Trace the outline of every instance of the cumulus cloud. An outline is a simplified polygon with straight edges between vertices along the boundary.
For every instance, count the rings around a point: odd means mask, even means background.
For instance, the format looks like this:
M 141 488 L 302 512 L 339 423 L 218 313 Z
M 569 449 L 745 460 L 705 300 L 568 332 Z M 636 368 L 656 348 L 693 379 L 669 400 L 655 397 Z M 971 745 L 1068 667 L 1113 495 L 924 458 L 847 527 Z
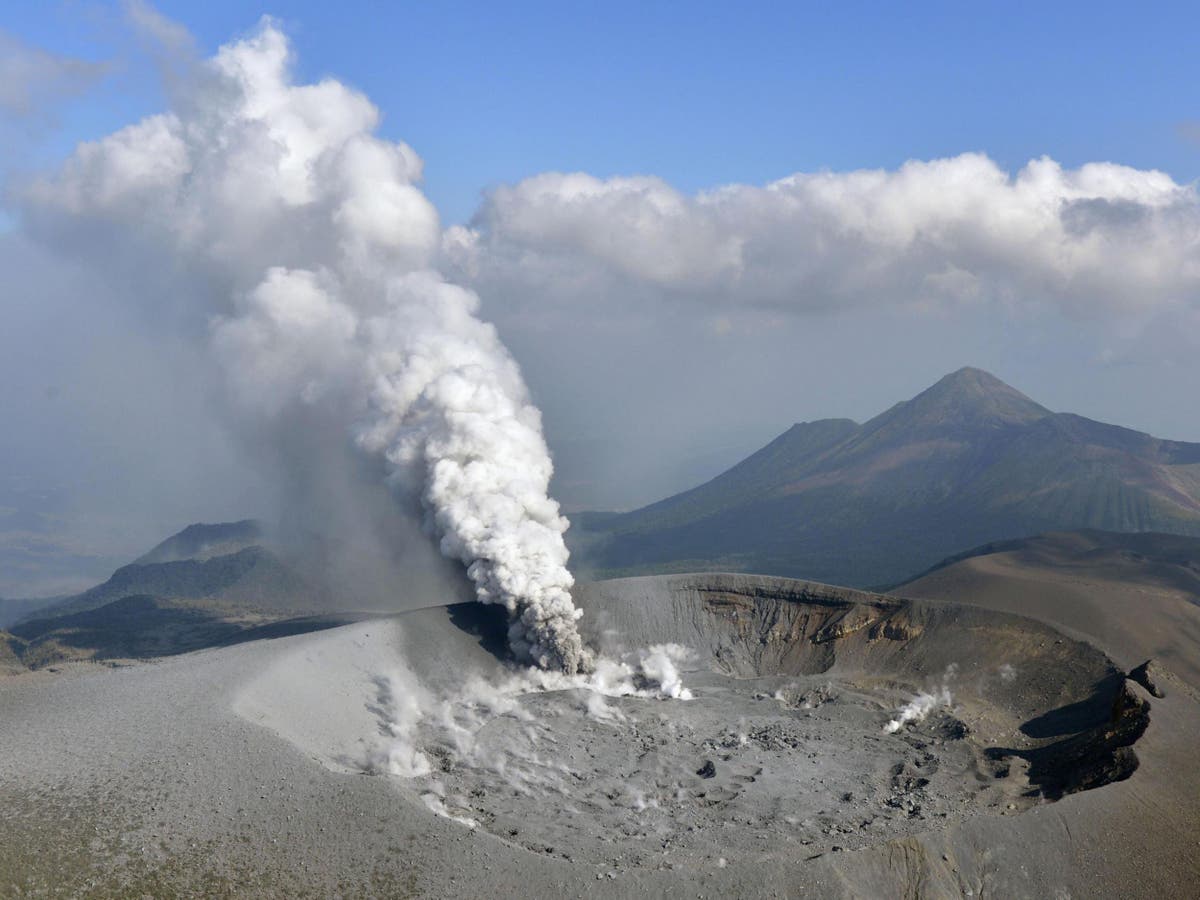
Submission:
M 87 259 L 146 320 L 193 336 L 222 385 L 229 422 L 275 458 L 290 459 L 298 481 L 338 480 L 327 468 L 338 458 L 320 441 L 329 433 L 380 473 L 377 490 L 424 508 L 425 525 L 446 556 L 464 563 L 481 602 L 503 604 L 510 613 L 510 643 L 518 658 L 572 673 L 590 664 L 576 627 L 563 534 L 568 524 L 547 492 L 552 468 L 541 425 L 518 367 L 491 327 L 477 318 L 478 296 L 446 281 L 434 268 L 441 235 L 438 215 L 417 185 L 422 163 L 410 146 L 377 138 L 378 111 L 365 96 L 330 78 L 310 85 L 292 82 L 290 44 L 274 22 L 265 19 L 256 31 L 188 71 L 173 93 L 172 109 L 80 146 L 59 171 L 24 187 L 22 219 L 32 235 L 73 257 Z M 166 27 L 155 18 L 144 26 L 159 34 Z
M 908 163 L 895 170 L 799 173 L 763 186 L 732 185 L 690 196 L 653 177 L 599 179 L 585 174 L 542 174 L 493 191 L 469 227 L 448 230 L 443 250 L 461 275 L 479 285 L 514 296 L 530 292 L 561 303 L 602 294 L 662 297 L 694 301 L 714 307 L 761 307 L 800 312 L 849 307 L 1045 303 L 1071 314 L 1195 304 L 1200 287 L 1200 200 L 1194 186 L 1177 184 L 1165 173 L 1095 162 L 1071 170 L 1046 157 L 1032 161 L 1013 176 L 979 153 Z
M 107 69 L 105 64 L 55 54 L 27 45 L 11 35 L 0 31 L 0 113 L 23 117 L 44 111 L 46 104 L 80 93 L 104 75 Z

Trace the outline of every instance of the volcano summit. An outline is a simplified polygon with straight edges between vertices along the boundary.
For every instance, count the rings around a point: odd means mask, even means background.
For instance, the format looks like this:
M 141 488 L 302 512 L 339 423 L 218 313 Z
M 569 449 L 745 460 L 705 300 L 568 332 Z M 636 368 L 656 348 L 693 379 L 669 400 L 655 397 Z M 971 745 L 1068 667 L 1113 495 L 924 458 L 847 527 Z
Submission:
M 703 485 L 633 512 L 576 514 L 573 538 L 580 567 L 603 576 L 708 569 L 769 573 L 858 586 L 896 584 L 951 555 L 991 541 L 1080 528 L 1200 535 L 1200 444 L 1167 440 L 1067 413 L 1053 413 L 984 371 L 967 368 L 951 373 L 913 399 L 899 403 L 864 424 L 838 419 L 797 424 L 741 463 Z

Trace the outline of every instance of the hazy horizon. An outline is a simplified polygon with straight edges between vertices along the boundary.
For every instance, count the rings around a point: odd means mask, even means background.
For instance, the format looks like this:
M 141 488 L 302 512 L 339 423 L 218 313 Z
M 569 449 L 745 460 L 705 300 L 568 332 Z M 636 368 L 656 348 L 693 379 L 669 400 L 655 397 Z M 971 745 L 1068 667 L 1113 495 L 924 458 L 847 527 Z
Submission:
M 631 34 L 619 10 L 587 12 L 520 6 L 503 22 L 454 10 L 382 13 L 373 34 L 350 33 L 317 4 L 284 3 L 269 11 L 290 43 L 290 76 L 297 85 L 341 83 L 378 113 L 364 131 L 411 145 L 437 242 L 430 260 L 449 282 L 471 287 L 527 382 L 557 468 L 551 492 L 566 510 L 636 508 L 712 477 L 797 422 L 841 416 L 862 422 L 968 364 L 988 371 L 1045 406 L 1173 439 L 1200 441 L 1194 390 L 1200 382 L 1200 152 L 1193 99 L 1170 86 L 1194 82 L 1197 65 L 1183 29 L 1136 22 L 1121 31 L 1056 10 L 1034 36 L 997 9 L 966 22 L 931 6 L 893 34 L 861 9 L 787 14 L 764 30 L 765 7 L 739 17 L 703 4 L 688 18 L 648 9 Z M 195 73 L 228 43 L 256 32 L 259 16 L 231 3 L 206 9 L 136 3 L 20 10 L 0 24 L 1 134 L 0 264 L 7 282 L 0 347 L 0 526 L 1 596 L 77 590 L 185 524 L 269 514 L 277 492 L 220 406 L 203 342 L 216 312 L 187 306 L 199 282 L 196 264 L 164 252 L 121 210 L 93 222 L 60 195 L 50 221 L 39 185 L 68 183 L 103 196 L 120 176 L 87 168 L 105 137 L 170 108 L 187 111 Z M 412 54 L 384 55 L 374 42 L 411 33 Z M 627 62 L 614 68 L 604 49 L 619 34 Z M 1017 41 L 1027 61 L 1014 72 L 1006 51 Z M 1106 78 L 1111 69 L 1136 73 L 1117 90 Z M 1136 39 L 1145 27 L 1156 37 L 1153 53 Z M 707 63 L 725 53 L 724 78 Z M 501 26 L 513 44 L 486 37 Z

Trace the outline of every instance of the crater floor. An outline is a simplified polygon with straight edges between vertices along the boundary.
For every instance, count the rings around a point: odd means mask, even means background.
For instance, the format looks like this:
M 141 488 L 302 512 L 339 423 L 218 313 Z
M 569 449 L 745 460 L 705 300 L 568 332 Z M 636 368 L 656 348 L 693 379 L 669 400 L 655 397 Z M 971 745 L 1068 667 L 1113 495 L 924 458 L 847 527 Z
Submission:
M 850 850 L 928 828 L 937 822 L 981 812 L 1009 814 L 1032 803 L 1021 765 L 989 761 L 964 709 L 944 706 L 890 734 L 884 729 L 897 710 L 912 699 L 915 690 L 886 682 L 858 683 L 819 676 L 739 678 L 699 671 L 685 674 L 692 700 L 604 697 L 582 689 L 521 694 L 499 714 L 452 702 L 416 733 L 416 746 L 433 764 L 430 774 L 398 782 L 437 812 L 526 849 L 584 862 L 671 868 L 692 859 L 729 860 Z

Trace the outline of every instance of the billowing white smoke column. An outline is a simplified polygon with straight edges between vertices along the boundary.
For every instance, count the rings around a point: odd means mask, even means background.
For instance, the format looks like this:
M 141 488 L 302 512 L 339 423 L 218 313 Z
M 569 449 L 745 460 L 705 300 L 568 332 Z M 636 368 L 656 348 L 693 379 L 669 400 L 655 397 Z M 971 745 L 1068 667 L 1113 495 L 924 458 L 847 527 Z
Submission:
M 420 491 L 445 554 L 464 561 L 482 603 L 503 603 L 513 616 L 509 637 L 514 652 L 545 667 L 573 672 L 587 667 L 588 659 L 577 632 L 563 533 L 567 525 L 547 491 L 552 467 L 542 435 L 539 412 L 530 404 L 518 368 L 497 339 L 494 329 L 473 317 L 479 300 L 471 293 L 420 275 L 405 280 L 404 299 L 391 316 L 373 321 L 369 339 L 377 349 L 371 357 L 373 423 L 358 434 L 361 447 L 388 458 L 396 480 Z
M 204 320 L 216 363 L 227 373 L 234 416 L 281 441 L 300 410 L 321 410 L 310 420 L 335 422 L 362 451 L 384 462 L 393 489 L 420 499 L 443 553 L 465 563 L 481 602 L 503 604 L 511 614 L 510 644 L 519 658 L 571 673 L 591 666 L 579 636 L 563 535 L 568 524 L 547 492 L 552 469 L 539 418 L 517 366 L 490 326 L 477 319 L 478 297 L 443 280 L 434 268 L 441 233 L 437 213 L 416 186 L 422 163 L 408 146 L 376 138 L 377 111 L 366 98 L 331 79 L 307 86 L 290 83 L 288 41 L 268 19 L 257 32 L 196 67 L 167 114 L 153 116 L 95 143 L 81 145 L 60 173 L 29 188 L 23 213 L 30 228 L 60 246 L 73 242 L 114 268 L 144 305 L 183 308 L 182 319 Z

